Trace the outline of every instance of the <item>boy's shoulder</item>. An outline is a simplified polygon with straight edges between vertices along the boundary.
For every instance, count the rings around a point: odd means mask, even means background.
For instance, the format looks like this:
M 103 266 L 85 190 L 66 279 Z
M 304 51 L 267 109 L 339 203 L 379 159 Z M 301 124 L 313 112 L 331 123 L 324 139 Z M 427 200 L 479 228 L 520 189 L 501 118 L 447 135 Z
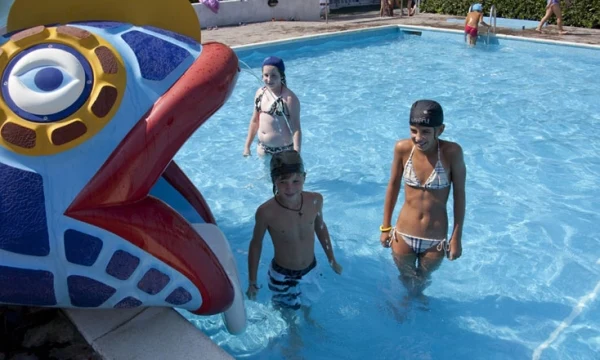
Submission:
M 276 203 L 274 197 L 271 197 L 270 199 L 264 202 L 257 208 L 256 213 L 257 216 L 262 215 L 262 216 L 266 215 L 270 212 L 271 212 L 273 208 Z
M 323 197 L 321 193 L 316 192 L 312 192 L 304 191 L 302 193 L 304 197 L 304 200 L 305 202 L 309 200 L 315 200 L 322 201 Z

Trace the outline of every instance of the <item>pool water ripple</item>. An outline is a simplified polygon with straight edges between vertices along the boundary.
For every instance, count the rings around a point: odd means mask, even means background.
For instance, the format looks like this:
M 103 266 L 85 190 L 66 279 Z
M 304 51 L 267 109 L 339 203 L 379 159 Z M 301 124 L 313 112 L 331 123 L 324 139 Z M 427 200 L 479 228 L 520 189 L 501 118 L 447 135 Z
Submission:
M 598 51 L 501 39 L 499 46 L 468 49 L 459 35 L 425 31 L 420 37 L 387 31 L 363 36 L 339 38 L 317 44 L 240 52 L 242 58 L 258 74 L 260 61 L 271 53 L 285 58 L 287 81 L 302 103 L 303 155 L 307 171 L 306 191 L 321 191 L 325 198 L 324 214 L 344 275 L 338 276 L 329 268 L 322 250 L 316 245 L 324 294 L 310 313 L 319 326 L 308 324 L 300 317 L 291 325 L 270 306 L 268 289 L 260 290 L 257 302 L 247 302 L 250 323 L 244 336 L 227 335 L 218 317 L 201 318 L 186 314 L 191 321 L 238 359 L 441 359 L 448 358 L 479 359 L 531 358 L 535 352 L 600 280 L 600 191 L 597 184 L 600 176 L 600 120 Z M 456 262 L 445 262 L 435 274 L 425 302 L 404 303 L 404 292 L 388 250 L 380 248 L 378 241 L 383 204 L 395 140 L 408 136 L 408 114 L 411 104 L 419 98 L 434 98 L 444 106 L 447 126 L 442 138 L 462 144 L 467 166 L 467 210 L 463 239 L 464 256 Z M 175 159 L 205 196 L 235 253 L 244 289 L 247 285 L 247 253 L 256 207 L 272 195 L 267 166 L 262 159 L 241 157 L 258 80 L 242 71 L 232 97 L 183 147 Z M 598 301 L 591 299 L 569 326 L 562 330 L 544 351 L 542 359 L 592 359 L 600 349 L 600 316 Z M 274 252 L 267 235 L 259 269 L 259 282 L 266 284 L 266 268 Z M 401 191 L 394 219 L 404 199 Z M 452 198 L 447 208 L 452 222 Z

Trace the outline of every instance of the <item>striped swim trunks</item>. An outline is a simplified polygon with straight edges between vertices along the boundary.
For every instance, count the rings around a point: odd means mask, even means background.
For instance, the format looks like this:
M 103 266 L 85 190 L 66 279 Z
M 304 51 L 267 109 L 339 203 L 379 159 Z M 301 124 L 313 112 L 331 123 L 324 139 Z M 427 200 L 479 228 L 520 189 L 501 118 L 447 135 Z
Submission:
M 315 269 L 317 264 L 316 259 L 306 268 L 302 270 L 292 270 L 284 268 L 277 264 L 273 258 L 268 272 L 269 278 L 269 289 L 273 292 L 272 301 L 274 305 L 284 308 L 299 309 L 302 305 L 307 306 L 314 302 L 323 291 L 317 281 L 318 273 Z

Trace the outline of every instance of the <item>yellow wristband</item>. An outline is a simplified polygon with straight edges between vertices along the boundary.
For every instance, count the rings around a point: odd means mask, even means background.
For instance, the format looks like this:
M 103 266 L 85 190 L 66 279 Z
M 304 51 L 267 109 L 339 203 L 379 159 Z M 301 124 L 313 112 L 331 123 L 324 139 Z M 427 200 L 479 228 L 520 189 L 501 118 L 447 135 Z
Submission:
M 381 232 L 388 232 L 392 230 L 394 228 L 390 226 L 386 228 L 385 228 L 381 225 L 379 229 L 380 229 Z

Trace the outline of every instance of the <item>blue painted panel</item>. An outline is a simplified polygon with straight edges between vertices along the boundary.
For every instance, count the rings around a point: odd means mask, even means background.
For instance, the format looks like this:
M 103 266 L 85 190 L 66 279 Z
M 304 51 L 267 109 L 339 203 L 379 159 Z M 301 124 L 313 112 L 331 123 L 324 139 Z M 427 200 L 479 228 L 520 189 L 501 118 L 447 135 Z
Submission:
M 134 52 L 140 68 L 141 74 L 144 79 L 159 81 L 163 80 L 181 64 L 185 59 L 191 55 L 187 50 L 178 46 L 156 37 L 139 31 L 134 30 L 121 35 L 124 40 Z
M 67 260 L 72 263 L 87 266 L 92 266 L 97 259 L 103 246 L 103 241 L 96 237 L 76 230 L 70 229 L 66 230 L 64 235 L 65 253 Z
M 114 308 L 134 308 L 139 306 L 143 303 L 141 301 L 133 297 L 126 297 L 114 306 Z
M 199 47 L 199 43 L 194 39 L 190 37 L 174 32 L 152 26 L 144 26 L 143 28 L 160 34 L 163 35 L 173 38 L 181 42 L 185 43 L 189 45 L 198 45 Z
M 182 305 L 190 301 L 192 298 L 191 294 L 188 291 L 181 287 L 179 287 L 173 291 L 166 299 L 165 301 L 171 304 L 178 306 Z
M 106 268 L 106 272 L 110 275 L 120 280 L 127 280 L 133 273 L 138 266 L 140 262 L 139 258 L 127 252 L 121 250 L 117 250 L 113 255 Z
M 49 238 L 45 207 L 45 201 L 42 178 L 39 174 L 22 170 L 0 163 L 0 249 L 15 253 L 36 256 L 45 256 L 49 254 Z
M 116 291 L 114 288 L 96 280 L 82 276 L 72 275 L 67 278 L 67 284 L 68 286 L 70 299 L 73 306 L 80 307 L 98 307 L 111 297 Z
M 184 197 L 161 176 L 151 190 L 150 194 L 163 201 L 174 209 L 186 219 L 189 223 L 205 223 L 205 221 Z
M 169 276 L 155 269 L 150 269 L 143 277 L 138 284 L 138 288 L 143 291 L 151 295 L 154 295 L 158 293 L 167 285 L 170 280 Z
M 40 270 L 23 269 L 3 266 L 0 266 L 0 302 L 5 303 L 39 306 L 52 306 L 57 304 L 54 289 L 54 276 L 51 272 Z

